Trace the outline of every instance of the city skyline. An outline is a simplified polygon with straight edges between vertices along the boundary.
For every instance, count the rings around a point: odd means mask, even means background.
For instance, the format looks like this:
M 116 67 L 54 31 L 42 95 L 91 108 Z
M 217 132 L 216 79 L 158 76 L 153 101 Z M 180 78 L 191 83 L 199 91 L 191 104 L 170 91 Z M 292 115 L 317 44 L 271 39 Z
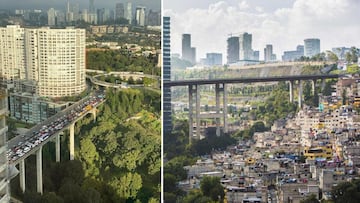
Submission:
M 47 10 L 53 8 L 62 10 L 66 9 L 67 0 L 58 1 L 54 0 L 28 0 L 24 1 L 22 0 L 18 1 L 4 0 L 0 0 L 0 5 L 5 5 L 7 6 L 2 6 L 1 10 L 12 9 L 43 9 Z M 106 8 L 110 8 L 115 9 L 116 3 L 122 3 L 131 2 L 137 6 L 144 6 L 148 8 L 147 11 L 151 9 L 155 11 L 161 11 L 161 0 L 155 0 L 150 1 L 146 0 L 110 0 L 106 1 L 94 0 L 95 9 Z M 89 9 L 89 0 L 71 0 L 70 3 L 78 3 L 81 10 L 82 9 Z
M 188 33 L 192 35 L 192 45 L 197 48 L 197 60 L 204 57 L 208 52 L 221 52 L 223 55 L 223 60 L 226 61 L 226 47 L 229 34 L 236 36 L 245 32 L 252 34 L 252 46 L 254 51 L 260 50 L 260 60 L 264 58 L 263 48 L 268 44 L 273 44 L 273 53 L 280 59 L 284 52 L 292 50 L 299 45 L 304 45 L 304 40 L 308 38 L 318 38 L 321 42 L 321 51 L 330 50 L 334 47 L 346 47 L 355 46 L 359 48 L 360 44 L 357 38 L 360 33 L 360 29 L 357 25 L 356 20 L 358 15 L 356 10 L 360 7 L 360 2 L 353 0 L 329 1 L 321 0 L 316 2 L 312 2 L 308 0 L 295 0 L 285 1 L 273 0 L 264 2 L 259 0 L 251 1 L 244 0 L 240 1 L 229 0 L 225 1 L 213 1 L 198 1 L 193 4 L 182 3 L 181 7 L 178 3 L 169 1 L 164 1 L 164 15 L 172 17 L 172 47 L 173 53 L 181 53 L 181 34 Z

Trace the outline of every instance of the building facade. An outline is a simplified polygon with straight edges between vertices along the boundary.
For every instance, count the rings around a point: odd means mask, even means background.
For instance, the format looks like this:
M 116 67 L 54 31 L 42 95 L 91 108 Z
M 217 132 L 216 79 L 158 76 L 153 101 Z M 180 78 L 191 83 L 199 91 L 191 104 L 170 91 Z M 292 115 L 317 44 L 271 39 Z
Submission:
M 0 32 L 5 33 L 0 36 L 0 42 L 4 45 L 0 47 L 0 69 L 1 77 L 9 83 L 16 81 L 31 81 L 35 83 L 35 92 L 41 96 L 50 97 L 59 97 L 76 95 L 84 91 L 86 86 L 85 79 L 85 30 L 72 28 L 60 29 L 41 28 L 37 29 L 24 29 L 17 26 L 9 26 L 5 28 L 0 28 Z
M 196 49 L 195 47 L 191 47 L 191 35 L 189 34 L 183 34 L 182 37 L 182 59 L 191 62 L 193 64 L 197 63 L 196 62 Z
M 170 81 L 171 79 L 171 62 L 170 31 L 170 17 L 163 17 L 163 41 L 162 45 L 163 57 L 163 81 Z M 163 92 L 162 96 L 163 100 L 163 132 L 164 136 L 169 133 L 171 133 L 172 127 L 172 122 L 171 95 L 171 88 L 169 87 L 162 87 Z
M 118 3 L 116 4 L 115 13 L 115 20 L 117 20 L 121 18 L 124 18 L 125 14 L 124 16 L 124 4 L 122 3 Z
M 312 39 L 305 39 L 304 42 L 304 52 L 306 53 L 304 53 L 306 57 L 313 57 L 315 55 L 320 53 L 320 39 L 310 38 Z
M 239 61 L 239 49 L 240 51 L 239 42 L 239 37 L 234 37 L 232 36 L 227 39 L 227 64 L 230 64 L 235 63 Z
M 137 7 L 136 10 L 136 22 L 138 26 L 145 26 L 145 7 Z
M 295 51 L 284 51 L 284 53 L 282 57 L 282 61 L 294 61 L 300 59 L 303 55 L 304 57 L 304 46 L 302 45 L 298 45 Z
M 252 35 L 246 32 L 239 35 L 239 48 L 240 60 L 253 60 L 252 40 Z
M 5 90 L 1 88 L 0 93 L 0 202 L 10 202 L 10 185 L 9 168 L 7 154 L 7 135 L 6 135 L 8 128 L 6 125 L 6 121 L 5 121 L 7 113 L 8 113 L 7 106 L 7 95 Z
M 273 46 L 270 44 L 268 44 L 264 49 L 264 60 L 265 62 L 269 62 L 276 61 L 276 56 L 273 52 Z
M 124 16 L 128 21 L 130 25 L 132 22 L 133 16 L 132 18 L 133 14 L 132 9 L 132 4 L 131 2 L 127 2 L 126 5 L 124 12 Z
M 212 66 L 221 66 L 222 64 L 222 54 L 220 53 L 207 53 L 206 56 L 206 60 L 205 65 Z

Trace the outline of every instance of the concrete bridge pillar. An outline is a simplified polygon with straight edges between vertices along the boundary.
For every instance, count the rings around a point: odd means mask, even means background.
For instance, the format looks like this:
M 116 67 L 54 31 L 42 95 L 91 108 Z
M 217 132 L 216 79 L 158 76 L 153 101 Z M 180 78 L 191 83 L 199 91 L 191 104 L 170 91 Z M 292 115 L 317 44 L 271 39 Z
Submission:
M 70 160 L 74 160 L 74 154 L 75 156 L 74 151 L 74 131 L 75 123 L 71 123 L 69 128 L 70 134 L 70 142 L 69 140 L 70 144 L 69 148 L 70 154 Z
M 56 155 L 56 162 L 60 162 L 60 133 L 56 135 L 55 138 L 55 143 L 56 153 L 55 151 Z
M 226 85 L 224 82 L 223 87 L 223 111 L 224 127 L 224 133 L 227 133 L 228 132 L 227 119 L 227 94 Z
M 198 85 L 195 86 L 196 90 L 195 89 L 196 93 L 196 119 L 195 117 L 196 121 L 196 136 L 200 137 L 200 89 Z
M 43 194 L 43 185 L 42 168 L 42 146 L 40 146 L 38 150 L 36 152 L 36 160 L 37 176 L 37 192 L 41 194 Z
M 96 111 L 97 111 L 96 107 L 94 107 L 91 112 L 93 116 L 93 122 L 96 122 Z
M 215 89 L 216 95 L 215 93 L 216 99 L 216 113 L 219 114 L 220 112 L 220 84 L 215 84 Z M 215 120 L 216 120 L 216 135 L 219 136 L 220 136 L 220 118 L 217 117 Z
M 315 95 L 316 91 L 316 79 L 313 79 L 312 82 L 312 94 Z
M 303 91 L 302 86 L 302 82 L 303 81 L 299 80 L 299 84 L 298 95 L 298 105 L 301 110 L 302 107 L 302 93 Z
M 321 91 L 323 92 L 325 88 L 326 84 L 326 80 L 325 79 L 321 79 Z
M 295 81 L 291 80 L 289 82 L 289 91 L 290 99 L 290 103 L 293 103 L 294 101 L 294 82 Z
M 19 170 L 20 186 L 21 190 L 24 194 L 26 186 L 25 185 L 25 159 L 22 159 L 19 164 Z
M 188 87 L 189 93 L 189 143 L 193 142 L 192 141 L 193 135 L 193 85 L 189 85 Z

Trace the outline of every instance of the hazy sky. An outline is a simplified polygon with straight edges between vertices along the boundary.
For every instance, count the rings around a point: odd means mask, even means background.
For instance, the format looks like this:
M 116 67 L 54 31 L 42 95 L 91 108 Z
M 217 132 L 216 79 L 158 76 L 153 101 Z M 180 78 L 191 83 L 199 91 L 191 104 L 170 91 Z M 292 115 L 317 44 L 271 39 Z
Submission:
M 15 9 L 17 8 L 21 9 L 32 8 L 47 9 L 53 7 L 61 9 L 65 7 L 67 0 L 0 0 L 0 9 Z M 142 5 L 150 9 L 157 11 L 161 10 L 161 0 L 94 0 L 95 8 L 115 8 L 115 3 L 131 2 L 135 5 Z M 70 3 L 79 3 L 81 9 L 88 8 L 89 6 L 89 0 L 69 0 Z
M 277 59 L 281 59 L 282 51 L 295 50 L 297 45 L 304 43 L 304 38 L 320 38 L 321 51 L 329 50 L 333 47 L 346 46 L 353 46 L 360 47 L 360 24 L 358 20 L 360 17 L 360 0 L 239 0 L 224 0 L 220 1 L 214 0 L 184 0 L 180 1 L 170 0 L 164 0 L 163 6 L 164 10 L 164 16 L 171 16 L 171 45 L 172 53 L 181 53 L 181 33 L 190 33 L 192 36 L 192 46 L 196 47 L 197 51 L 197 59 L 204 58 L 206 53 L 213 52 L 221 52 L 226 63 L 226 41 L 230 33 L 238 33 L 247 32 L 252 34 L 252 49 L 260 51 L 260 59 L 263 59 L 263 52 L 266 44 L 273 44 L 273 50 L 277 55 Z

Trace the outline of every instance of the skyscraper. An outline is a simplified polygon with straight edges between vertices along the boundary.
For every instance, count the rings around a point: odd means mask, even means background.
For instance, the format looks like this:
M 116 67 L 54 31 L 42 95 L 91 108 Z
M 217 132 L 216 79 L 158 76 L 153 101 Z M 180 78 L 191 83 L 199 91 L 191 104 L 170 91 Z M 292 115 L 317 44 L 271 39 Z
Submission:
M 145 7 L 141 7 L 139 6 L 137 7 L 136 8 L 136 24 L 140 26 L 145 26 Z
M 94 0 L 89 0 L 89 13 L 93 13 L 91 14 L 97 13 L 95 11 Z
M 126 5 L 124 13 L 125 17 L 128 21 L 129 24 L 132 24 L 133 15 L 132 8 L 132 4 L 131 2 L 127 2 Z
M 33 81 L 36 85 L 35 89 L 40 96 L 59 97 L 76 95 L 82 92 L 85 88 L 85 30 L 69 28 L 65 29 L 51 29 L 47 28 L 29 29 L 20 28 L 20 26 L 8 26 L 5 28 L 0 28 L 0 41 L 3 46 L 0 46 L 0 57 L 7 60 L 0 60 L 0 69 L 1 77 L 9 81 L 14 80 L 20 81 L 23 80 Z
M 50 8 L 47 13 L 48 19 L 48 25 L 50 26 L 54 26 L 56 23 L 56 13 L 54 8 Z
M 239 61 L 239 48 L 240 50 L 239 43 L 239 37 L 234 37 L 232 36 L 227 39 L 227 64 L 230 64 L 235 63 Z
M 276 61 L 276 56 L 273 52 L 273 46 L 270 44 L 269 44 L 265 46 L 267 47 L 265 48 L 264 49 L 264 61 L 267 62 Z
M 171 79 L 171 63 L 170 34 L 170 17 L 165 17 L 164 15 L 163 20 L 163 41 L 162 45 L 163 59 L 163 81 L 170 81 Z M 172 129 L 171 106 L 171 88 L 169 87 L 162 87 L 163 94 L 163 133 L 166 137 L 166 134 L 170 133 Z
M 122 3 L 118 3 L 116 4 L 115 15 L 115 20 L 117 20 L 121 18 L 124 18 L 124 4 Z
M 304 53 L 306 57 L 311 57 L 315 55 L 320 53 L 320 39 L 312 38 L 308 39 L 305 39 L 304 42 Z
M 191 62 L 193 64 L 197 63 L 196 62 L 196 49 L 195 47 L 191 47 L 191 35 L 189 34 L 183 34 L 182 37 L 182 59 Z
M 246 32 L 239 35 L 239 48 L 240 48 L 239 52 L 240 56 L 240 60 L 252 60 L 253 58 L 252 41 L 252 34 L 249 34 Z

